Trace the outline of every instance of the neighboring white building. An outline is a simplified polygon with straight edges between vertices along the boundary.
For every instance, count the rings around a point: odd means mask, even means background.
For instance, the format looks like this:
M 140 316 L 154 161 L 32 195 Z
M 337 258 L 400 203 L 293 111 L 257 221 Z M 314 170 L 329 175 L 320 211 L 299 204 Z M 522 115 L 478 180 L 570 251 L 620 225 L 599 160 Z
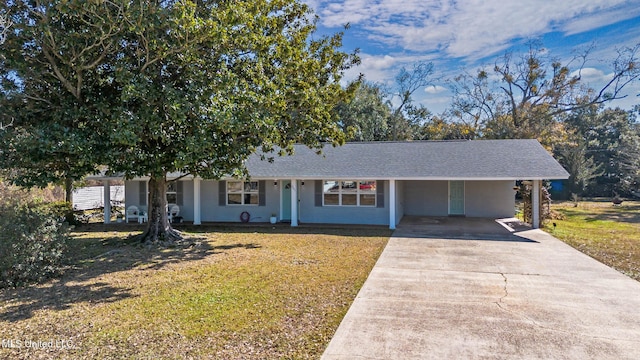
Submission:
M 95 209 L 104 207 L 104 186 L 92 186 L 90 187 L 86 187 L 78 188 L 73 190 L 73 208 L 76 210 L 84 210 Z M 110 199 L 111 205 L 124 205 L 124 200 L 125 188 L 122 184 L 117 186 L 110 186 Z
M 259 155 L 252 156 L 245 162 L 251 179 L 226 178 L 216 181 L 185 176 L 171 185 L 167 195 L 169 203 L 178 203 L 183 220 L 195 223 L 241 221 L 241 213 L 248 212 L 252 222 L 268 222 L 271 214 L 276 214 L 279 220 L 297 226 L 299 222 L 314 223 L 387 225 L 393 230 L 404 215 L 429 216 L 460 216 L 498 218 L 513 217 L 515 213 L 515 181 L 520 180 L 533 180 L 534 200 L 539 198 L 539 187 L 542 180 L 565 179 L 570 175 L 536 140 L 461 140 L 455 141 L 374 142 L 348 143 L 339 147 L 325 147 L 321 155 L 302 145 L 296 146 L 294 156 L 276 157 L 273 162 L 261 161 Z M 125 206 L 135 205 L 145 211 L 147 204 L 147 178 L 140 178 L 125 182 Z M 93 179 L 103 180 L 107 188 L 110 180 L 122 178 L 93 176 Z M 534 227 L 539 226 L 539 214 L 534 214 Z M 176 179 L 183 174 L 169 174 L 167 180 Z

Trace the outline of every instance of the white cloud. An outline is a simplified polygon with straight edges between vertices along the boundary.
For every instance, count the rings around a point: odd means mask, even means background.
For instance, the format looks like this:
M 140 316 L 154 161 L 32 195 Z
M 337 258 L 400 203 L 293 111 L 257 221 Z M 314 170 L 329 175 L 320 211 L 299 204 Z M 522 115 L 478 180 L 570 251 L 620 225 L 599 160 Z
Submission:
M 448 90 L 447 88 L 439 85 L 432 85 L 434 86 L 430 86 L 426 87 L 424 91 L 428 94 L 437 94 L 445 92 L 449 91 Z
M 576 34 L 622 21 L 636 17 L 640 15 L 640 5 L 636 4 L 636 6 L 630 7 L 622 7 L 618 9 L 614 8 L 607 11 L 598 12 L 587 14 L 583 14 L 584 16 L 568 20 L 561 29 L 567 35 Z
M 588 84 L 595 83 L 604 83 L 612 78 L 613 74 L 605 74 L 602 70 L 590 67 L 579 70 L 574 71 L 569 75 L 574 76 L 580 76 L 581 80 L 582 81 Z
M 448 56 L 475 59 L 498 53 L 509 47 L 513 40 L 538 37 L 550 31 L 558 31 L 573 34 L 598 28 L 640 14 L 640 6 L 624 0 L 552 0 L 525 0 L 515 1 L 493 0 L 439 0 L 435 1 L 411 0 L 332 0 L 314 2 L 323 26 L 336 27 L 348 23 L 358 26 L 368 32 L 368 38 L 372 41 L 417 52 L 432 51 L 444 51 Z

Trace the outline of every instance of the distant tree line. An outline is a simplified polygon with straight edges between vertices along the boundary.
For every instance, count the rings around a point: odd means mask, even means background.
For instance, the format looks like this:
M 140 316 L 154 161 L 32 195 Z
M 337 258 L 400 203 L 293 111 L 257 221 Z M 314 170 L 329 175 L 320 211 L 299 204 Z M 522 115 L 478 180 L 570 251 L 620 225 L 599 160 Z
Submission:
M 464 73 L 448 80 L 453 93 L 453 100 L 449 109 L 437 115 L 413 101 L 415 91 L 435 83 L 433 63 L 418 63 L 411 69 L 402 68 L 392 88 L 362 80 L 352 100 L 339 104 L 337 108 L 341 125 L 351 141 L 494 139 L 536 138 L 552 153 L 570 173 L 571 177 L 557 188 L 554 195 L 567 198 L 574 194 L 581 196 L 632 196 L 637 193 L 640 180 L 640 104 L 629 110 L 606 108 L 610 101 L 625 97 L 622 90 L 640 76 L 637 60 L 639 46 L 621 49 L 612 65 L 610 81 L 598 90 L 586 86 L 581 76 L 589 55 L 589 51 L 579 54 L 566 64 L 549 57 L 540 43 L 533 42 L 523 54 L 508 53 L 498 58 L 492 69 L 482 68 L 473 73 Z

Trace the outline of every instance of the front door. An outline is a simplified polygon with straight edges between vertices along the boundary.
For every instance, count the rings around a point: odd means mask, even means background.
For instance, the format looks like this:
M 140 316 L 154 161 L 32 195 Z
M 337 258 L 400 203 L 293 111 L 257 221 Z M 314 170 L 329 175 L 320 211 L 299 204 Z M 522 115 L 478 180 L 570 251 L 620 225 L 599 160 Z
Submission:
M 281 201 L 281 221 L 291 221 L 291 180 L 282 180 Z
M 464 181 L 449 181 L 449 215 L 465 215 L 465 200 L 464 202 L 465 194 L 465 185 Z

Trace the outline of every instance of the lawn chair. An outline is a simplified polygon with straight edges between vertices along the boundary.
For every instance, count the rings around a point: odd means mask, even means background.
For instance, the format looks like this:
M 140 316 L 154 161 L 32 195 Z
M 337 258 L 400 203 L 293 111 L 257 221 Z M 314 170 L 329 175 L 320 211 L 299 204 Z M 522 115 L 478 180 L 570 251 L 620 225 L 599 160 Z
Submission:
M 125 216 L 125 222 L 128 223 L 130 219 L 134 219 L 140 222 L 140 212 L 137 206 L 133 205 L 132 205 L 127 208 Z
M 178 205 L 174 204 L 168 204 L 168 221 L 171 222 L 174 220 L 172 219 L 176 217 L 179 215 L 180 211 L 180 209 Z

